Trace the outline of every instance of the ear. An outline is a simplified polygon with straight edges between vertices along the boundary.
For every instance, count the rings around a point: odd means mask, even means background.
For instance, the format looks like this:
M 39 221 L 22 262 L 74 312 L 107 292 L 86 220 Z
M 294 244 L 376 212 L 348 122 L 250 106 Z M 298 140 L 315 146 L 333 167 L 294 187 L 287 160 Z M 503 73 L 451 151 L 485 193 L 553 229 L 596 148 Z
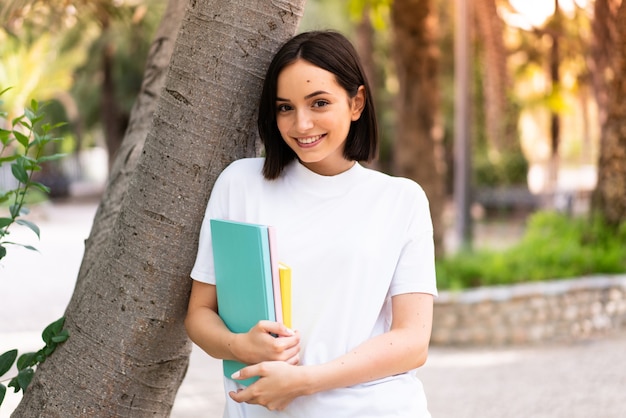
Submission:
M 366 99 L 365 88 L 362 84 L 358 89 L 356 95 L 351 99 L 352 115 L 351 120 L 355 121 L 359 119 L 365 107 Z

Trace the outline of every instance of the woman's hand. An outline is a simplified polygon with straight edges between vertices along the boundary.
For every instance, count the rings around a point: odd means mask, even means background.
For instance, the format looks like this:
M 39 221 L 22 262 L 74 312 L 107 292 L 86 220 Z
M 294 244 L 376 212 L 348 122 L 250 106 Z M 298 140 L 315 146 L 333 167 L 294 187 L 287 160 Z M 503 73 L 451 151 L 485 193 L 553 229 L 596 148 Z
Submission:
M 392 311 L 393 319 L 390 331 L 371 338 L 348 352 L 326 363 L 315 365 L 294 366 L 281 362 L 264 362 L 243 368 L 232 377 L 236 379 L 244 379 L 255 376 L 261 378 L 244 390 L 228 394 L 235 401 L 262 405 L 269 409 L 282 410 L 297 397 L 337 388 L 346 387 L 405 372 L 419 367 L 426 361 L 431 330 L 433 306 L 433 296 L 429 294 L 411 293 L 398 295 L 392 298 Z
M 263 320 L 260 321 L 246 333 L 236 334 L 232 348 L 234 356 L 241 361 L 248 364 L 255 364 L 266 361 L 282 361 L 292 365 L 297 365 L 299 361 L 300 343 L 300 334 L 291 330 L 279 323 L 270 321 Z
M 230 392 L 229 395 L 235 402 L 261 405 L 270 410 L 284 410 L 295 398 L 306 394 L 309 386 L 308 382 L 307 367 L 303 366 L 296 366 L 280 361 L 272 361 L 270 362 L 264 362 L 243 368 L 232 376 L 235 379 L 246 379 L 255 376 L 260 376 L 259 380 L 246 388 L 237 392 Z
M 193 282 L 185 325 L 189 336 L 197 345 L 214 358 L 240 361 L 249 364 L 254 364 L 264 361 L 284 361 L 290 364 L 299 364 L 300 336 L 298 332 L 294 332 L 277 322 L 261 321 L 246 333 L 236 334 L 231 332 L 218 315 L 216 286 L 200 282 L 194 280 Z M 279 336 L 276 339 L 272 334 Z

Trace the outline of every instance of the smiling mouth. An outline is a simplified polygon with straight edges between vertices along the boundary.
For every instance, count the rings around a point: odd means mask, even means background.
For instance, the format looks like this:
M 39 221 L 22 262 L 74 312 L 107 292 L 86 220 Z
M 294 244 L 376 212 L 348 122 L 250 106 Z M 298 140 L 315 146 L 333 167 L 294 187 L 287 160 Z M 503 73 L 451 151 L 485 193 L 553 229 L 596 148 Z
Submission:
M 324 134 L 320 134 L 322 135 L 311 136 L 313 137 L 300 138 L 296 138 L 297 142 L 300 144 L 305 145 L 309 145 L 319 141 L 320 140 L 326 135 Z

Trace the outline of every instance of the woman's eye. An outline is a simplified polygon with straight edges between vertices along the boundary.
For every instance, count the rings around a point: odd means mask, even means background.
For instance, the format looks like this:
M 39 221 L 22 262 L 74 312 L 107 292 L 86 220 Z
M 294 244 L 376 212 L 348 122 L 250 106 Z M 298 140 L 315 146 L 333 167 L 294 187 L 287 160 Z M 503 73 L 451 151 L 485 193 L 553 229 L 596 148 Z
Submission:
M 316 108 L 323 107 L 324 107 L 328 105 L 329 103 L 325 100 L 318 100 L 314 102 L 313 107 L 318 107 Z
M 277 111 L 280 112 L 285 112 L 292 109 L 291 108 L 289 105 L 285 104 L 279 104 L 277 107 Z

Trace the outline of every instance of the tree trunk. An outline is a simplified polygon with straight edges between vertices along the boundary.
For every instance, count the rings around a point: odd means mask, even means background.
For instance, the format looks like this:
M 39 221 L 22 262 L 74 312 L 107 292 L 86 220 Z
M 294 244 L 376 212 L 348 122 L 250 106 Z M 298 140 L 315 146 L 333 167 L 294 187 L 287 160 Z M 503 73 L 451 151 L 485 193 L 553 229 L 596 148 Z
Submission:
M 374 45 L 375 30 L 372 24 L 370 15 L 371 9 L 369 5 L 365 4 L 363 7 L 362 15 L 356 26 L 356 33 L 355 46 L 361 60 L 365 73 L 370 85 L 373 88 L 378 85 L 377 68 L 374 57 L 375 46 Z
M 393 49 L 399 84 L 399 93 L 397 98 L 396 129 L 393 155 L 394 159 L 394 173 L 417 181 L 424 189 L 430 201 L 430 207 L 434 228 L 434 236 L 437 255 L 441 255 L 443 250 L 443 228 L 442 215 L 445 203 L 444 176 L 445 170 L 441 142 L 436 129 L 439 105 L 438 72 L 438 46 L 435 38 L 437 27 L 436 10 L 431 0 L 394 0 L 392 7 L 392 18 L 394 33 Z
M 165 82 L 167 72 L 177 36 L 185 11 L 187 3 L 182 1 L 174 0 L 169 0 L 148 55 L 142 85 L 134 104 L 129 123 L 124 139 L 110 169 L 108 183 L 95 216 L 91 232 L 86 244 L 85 253 L 78 276 L 74 295 L 81 295 L 84 291 L 80 288 L 87 273 L 104 249 L 104 245 L 110 237 L 114 221 L 118 217 L 124 195 L 127 190 L 130 180 L 135 170 L 138 158 L 142 151 L 146 137 L 151 126 L 158 99 Z
M 101 53 L 101 66 L 103 78 L 101 89 L 101 120 L 108 156 L 108 164 L 110 168 L 124 137 L 124 131 L 126 127 L 126 121 L 116 98 L 116 87 L 114 77 L 115 48 L 109 39 L 110 25 L 110 18 L 108 14 L 103 14 L 101 18 L 102 32 L 102 36 L 105 40 Z
M 506 152 L 521 152 L 521 148 L 516 134 L 517 126 L 517 118 L 508 98 L 510 83 L 507 67 L 507 53 L 504 43 L 504 24 L 498 14 L 495 0 L 477 0 L 473 3 L 478 31 L 481 37 L 484 56 L 482 60 L 483 86 L 485 101 L 485 118 L 486 134 L 491 153 L 490 157 L 497 158 Z
M 559 111 L 552 109 L 550 113 L 550 159 L 548 165 L 548 176 L 547 180 L 548 188 L 548 193 L 551 204 L 553 206 L 558 183 L 560 159 L 561 119 Z M 552 42 L 552 45 L 550 50 L 549 73 L 552 91 L 552 95 L 561 90 L 560 67 L 560 38 L 562 30 L 561 19 L 558 0 L 555 0 L 555 5 L 554 26 L 553 31 L 549 31 Z
M 616 39 L 617 38 L 615 18 L 620 0 L 595 0 L 594 7 L 594 17 L 592 23 L 592 29 L 593 35 L 591 47 L 591 51 L 588 62 L 590 71 L 591 83 L 593 87 L 598 108 L 598 113 L 600 124 L 604 125 L 606 118 L 608 102 L 608 88 L 611 80 L 610 71 L 613 68 L 612 61 Z
M 626 44 L 626 1 L 623 1 L 618 10 L 616 18 L 617 35 L 614 50 L 613 72 L 615 75 L 609 93 L 606 124 L 603 126 L 598 167 L 598 181 L 594 195 L 593 204 L 594 210 L 603 214 L 608 222 L 615 225 L 626 221 L 626 103 L 624 99 L 626 92 Z
M 108 226 L 93 225 L 102 241 L 92 242 L 100 251 L 91 250 L 81 269 L 79 282 L 66 313 L 66 325 L 72 336 L 39 368 L 14 417 L 141 416 L 168 416 L 187 367 L 190 344 L 183 326 L 190 284 L 189 274 L 195 257 L 197 238 L 207 200 L 217 175 L 232 160 L 254 154 L 256 137 L 255 113 L 265 69 L 277 47 L 294 33 L 303 11 L 304 0 L 293 1 L 261 0 L 252 3 L 241 0 L 228 2 L 191 0 L 178 36 L 167 76 L 146 141 L 130 181 L 117 191 L 123 196 L 119 211 L 100 208 L 97 221 Z M 125 158 L 137 152 L 132 147 L 119 155 L 116 164 L 119 173 L 124 171 Z

